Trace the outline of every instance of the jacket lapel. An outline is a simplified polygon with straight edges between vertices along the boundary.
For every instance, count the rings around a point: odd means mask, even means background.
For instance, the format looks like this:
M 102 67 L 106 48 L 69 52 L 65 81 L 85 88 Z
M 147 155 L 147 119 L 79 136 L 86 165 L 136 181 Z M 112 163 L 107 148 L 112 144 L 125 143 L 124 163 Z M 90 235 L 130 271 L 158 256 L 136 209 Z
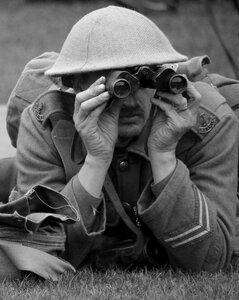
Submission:
M 54 144 L 60 156 L 63 163 L 66 175 L 66 182 L 68 182 L 70 178 L 76 174 L 79 170 L 80 167 L 71 158 L 72 144 L 73 146 L 74 136 L 76 131 L 74 125 L 71 121 L 67 120 L 59 120 L 55 126 L 54 127 L 51 133 Z M 76 149 L 79 151 L 79 155 L 81 155 L 81 149 Z M 83 158 L 83 153 L 82 156 Z

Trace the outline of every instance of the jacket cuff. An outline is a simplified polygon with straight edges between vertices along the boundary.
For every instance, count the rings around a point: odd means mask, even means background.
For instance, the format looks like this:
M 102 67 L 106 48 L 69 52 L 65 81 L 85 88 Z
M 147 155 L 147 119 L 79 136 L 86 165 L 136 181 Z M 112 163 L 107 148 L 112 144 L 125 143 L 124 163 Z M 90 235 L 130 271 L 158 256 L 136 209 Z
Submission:
M 156 184 L 152 183 L 151 185 L 151 189 L 156 199 L 159 196 L 163 190 L 168 183 L 171 177 L 175 170 L 172 172 L 165 178 L 161 181 Z
M 93 235 L 101 233 L 105 228 L 105 202 L 103 199 L 103 195 L 99 198 L 95 198 L 86 191 L 79 181 L 77 174 L 71 180 L 69 184 L 64 189 L 64 193 L 77 209 L 80 215 L 83 227 L 88 235 Z
M 148 184 L 146 186 L 138 202 L 138 211 L 141 218 L 146 222 L 151 222 L 154 218 L 158 219 L 158 214 L 164 210 L 175 197 L 179 191 L 182 186 L 185 179 L 186 174 L 188 171 L 185 165 L 179 160 L 177 160 L 177 165 L 174 171 L 169 176 L 159 183 L 153 186 L 152 185 L 150 190 Z M 151 200 L 149 203 L 149 198 Z

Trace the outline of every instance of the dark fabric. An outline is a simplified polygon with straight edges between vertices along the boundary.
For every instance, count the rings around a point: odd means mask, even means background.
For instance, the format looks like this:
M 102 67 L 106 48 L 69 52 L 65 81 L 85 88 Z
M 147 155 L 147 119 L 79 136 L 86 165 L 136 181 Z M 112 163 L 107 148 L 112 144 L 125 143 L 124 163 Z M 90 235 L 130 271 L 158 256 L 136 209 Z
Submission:
M 5 266 L 0 273 L 0 280 L 4 275 L 4 269 L 7 277 L 20 275 L 18 271 L 29 271 L 39 275 L 45 278 L 55 277 L 65 270 L 75 270 L 70 264 L 59 259 L 65 251 L 66 236 L 65 229 L 63 224 L 70 224 L 79 221 L 79 216 L 74 207 L 70 204 L 66 198 L 57 192 L 49 188 L 39 185 L 31 189 L 24 195 L 19 198 L 16 190 L 12 192 L 8 203 L 0 204 L 0 261 L 5 260 Z
M 16 166 L 16 161 L 15 157 L 10 157 L 12 158 L 6 158 L 0 159 L 0 202 L 5 203 L 7 203 L 10 194 L 12 189 L 13 189 L 16 184 L 17 171 Z

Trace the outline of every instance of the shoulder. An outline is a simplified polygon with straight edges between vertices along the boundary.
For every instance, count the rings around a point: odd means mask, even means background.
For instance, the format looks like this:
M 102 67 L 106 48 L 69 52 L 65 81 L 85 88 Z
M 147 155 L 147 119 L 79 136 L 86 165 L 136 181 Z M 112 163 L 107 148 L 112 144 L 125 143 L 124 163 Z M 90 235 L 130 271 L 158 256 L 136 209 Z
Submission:
M 201 101 L 202 106 L 204 106 L 211 110 L 212 111 L 216 111 L 219 106 L 225 103 L 226 103 L 226 99 L 221 95 L 215 87 L 207 83 L 200 81 L 198 81 L 193 83 L 194 87 L 198 90 L 202 97 Z
M 75 95 L 71 93 L 65 92 L 58 90 L 50 90 L 40 95 L 36 100 L 30 107 L 32 117 L 36 120 L 43 126 L 46 127 L 49 123 L 49 121 L 54 121 L 54 118 L 71 119 L 73 115 L 74 109 Z
M 193 130 L 199 137 L 203 139 L 210 133 L 216 132 L 226 122 L 231 122 L 237 124 L 238 121 L 234 113 L 228 104 L 226 99 L 223 96 L 217 89 L 217 88 L 209 84 L 204 82 L 199 81 L 194 83 L 195 88 L 198 90 L 202 97 L 201 104 L 199 109 L 198 120 L 196 125 Z
M 204 79 L 204 81 L 216 87 L 222 96 L 226 99 L 228 103 L 231 108 L 236 109 L 239 105 L 239 80 L 238 80 L 231 78 L 226 77 L 218 74 L 208 74 Z
M 72 119 L 72 115 L 74 107 L 74 95 L 63 92 L 56 90 L 51 90 L 53 91 L 48 91 L 39 96 L 31 105 L 24 109 L 21 118 L 17 143 L 17 148 L 25 149 L 28 148 L 37 148 L 39 151 L 44 148 L 48 152 L 50 148 L 53 156 L 58 156 L 57 152 L 54 138 L 53 133 L 53 129 L 55 129 L 55 125 L 54 120 L 64 120 L 61 127 L 62 131 L 62 134 L 69 135 L 69 131 L 74 133 L 74 127 L 72 123 L 67 121 Z

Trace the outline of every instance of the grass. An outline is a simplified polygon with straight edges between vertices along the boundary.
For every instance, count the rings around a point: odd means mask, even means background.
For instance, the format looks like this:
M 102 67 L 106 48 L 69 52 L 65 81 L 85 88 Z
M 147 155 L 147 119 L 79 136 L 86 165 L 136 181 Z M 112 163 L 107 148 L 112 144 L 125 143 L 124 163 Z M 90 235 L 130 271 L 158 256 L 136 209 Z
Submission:
M 90 269 L 84 268 L 74 275 L 70 274 L 63 275 L 58 282 L 52 282 L 36 281 L 32 279 L 26 279 L 22 281 L 11 282 L 5 281 L 0 286 L 0 299 L 16 299 L 20 300 L 31 299 L 54 299 L 58 300 L 63 299 L 83 299 L 101 299 L 106 300 L 123 299 L 174 300 L 206 300 L 211 299 L 222 300 L 239 299 L 239 290 L 238 288 L 239 274 L 231 273 L 225 274 L 221 272 L 213 275 L 206 273 L 191 275 L 184 274 L 179 271 L 174 273 L 172 270 L 158 271 L 148 271 L 146 270 L 134 272 L 129 272 L 116 269 L 112 269 L 105 272 L 94 272 Z
M 191 275 L 169 270 L 127 272 L 116 269 L 105 272 L 94 272 L 90 269 L 84 268 L 76 274 L 66 274 L 59 278 L 59 283 L 52 282 L 36 281 L 30 278 L 26 278 L 22 281 L 10 282 L 6 280 L 0 284 L 0 299 L 180 299 L 239 299 L 239 274 L 234 272 L 211 274 L 203 273 Z M 0 2 L 0 24 L 1 32 L 0 39 L 1 49 L 0 64 L 1 72 L 0 77 L 1 103 L 6 103 L 11 91 L 15 84 L 26 62 L 45 51 L 59 51 L 63 41 L 74 23 L 86 13 L 96 8 L 102 7 L 111 3 L 111 1 L 84 1 L 62 2 L 10 0 Z M 224 75 L 234 77 L 233 72 L 228 60 L 211 27 L 203 1 L 190 1 L 182 0 L 177 14 L 169 13 L 154 14 L 149 15 L 169 37 L 176 49 L 190 57 L 198 55 L 207 54 L 211 57 L 212 61 L 210 68 L 211 72 L 218 72 Z M 234 57 L 239 61 L 239 42 L 237 37 L 239 25 L 238 16 L 229 1 L 218 1 L 213 5 L 216 19 L 223 37 Z

